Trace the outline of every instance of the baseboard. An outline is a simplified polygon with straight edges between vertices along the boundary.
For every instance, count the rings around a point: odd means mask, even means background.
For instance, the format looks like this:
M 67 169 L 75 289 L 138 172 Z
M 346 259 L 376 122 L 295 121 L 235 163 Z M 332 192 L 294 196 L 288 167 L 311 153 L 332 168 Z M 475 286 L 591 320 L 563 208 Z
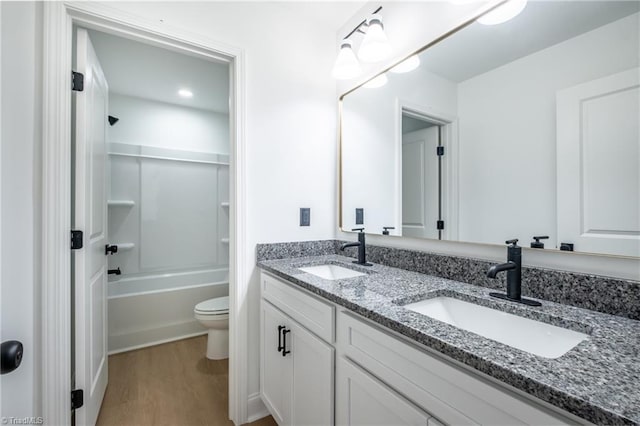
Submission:
M 146 343 L 138 345 L 111 351 L 108 352 L 108 355 L 112 355 L 144 348 L 158 345 L 191 338 L 200 336 L 207 335 L 207 331 L 202 332 L 198 332 L 165 339 Z
M 109 336 L 109 354 L 113 354 L 142 348 L 196 336 L 198 335 L 207 334 L 207 330 L 195 320 L 192 320 L 181 323 L 161 326 L 153 329 L 142 330 L 129 333 Z
M 270 414 L 266 407 L 262 401 L 259 393 L 255 393 L 248 396 L 247 423 L 250 423 L 270 415 Z

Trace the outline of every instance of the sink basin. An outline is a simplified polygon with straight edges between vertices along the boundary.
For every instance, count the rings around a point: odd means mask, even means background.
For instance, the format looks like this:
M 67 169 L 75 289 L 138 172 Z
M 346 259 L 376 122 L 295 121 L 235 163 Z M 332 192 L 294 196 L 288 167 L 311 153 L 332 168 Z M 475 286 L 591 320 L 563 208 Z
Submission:
M 336 280 L 357 277 L 367 275 L 357 271 L 332 264 L 325 264 L 327 265 L 322 265 L 298 268 L 302 271 L 306 272 L 324 279 L 331 280 Z
M 558 358 L 589 337 L 586 334 L 500 311 L 449 297 L 436 297 L 403 306 L 405 308 L 468 331 L 513 347 L 543 357 L 553 359 Z

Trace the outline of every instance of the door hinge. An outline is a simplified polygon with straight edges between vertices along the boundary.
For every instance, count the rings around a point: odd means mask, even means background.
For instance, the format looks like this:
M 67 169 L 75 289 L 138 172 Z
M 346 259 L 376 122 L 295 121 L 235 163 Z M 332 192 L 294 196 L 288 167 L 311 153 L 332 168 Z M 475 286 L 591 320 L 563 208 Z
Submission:
M 84 76 L 83 74 L 78 72 L 72 71 L 72 90 L 75 91 L 83 91 L 84 89 Z
M 438 220 L 437 223 L 437 229 L 440 230 L 444 230 L 445 228 L 445 222 L 442 220 Z
M 72 230 L 71 233 L 71 248 L 72 250 L 81 249 L 83 248 L 83 232 L 79 230 Z
M 438 146 L 437 145 L 436 150 L 438 156 L 443 156 L 444 154 L 444 146 Z
M 84 402 L 83 390 L 81 389 L 77 389 L 72 391 L 71 392 L 71 409 L 73 410 L 81 408 L 83 406 Z

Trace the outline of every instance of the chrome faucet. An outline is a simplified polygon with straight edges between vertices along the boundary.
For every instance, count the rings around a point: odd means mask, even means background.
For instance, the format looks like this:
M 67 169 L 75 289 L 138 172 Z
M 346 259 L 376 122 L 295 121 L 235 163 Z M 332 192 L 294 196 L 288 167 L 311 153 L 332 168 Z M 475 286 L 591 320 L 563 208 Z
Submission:
M 487 273 L 487 277 L 492 278 L 496 278 L 498 272 L 507 271 L 507 290 L 506 294 L 502 293 L 490 293 L 490 296 L 532 306 L 541 306 L 541 303 L 533 300 L 527 299 L 521 297 L 521 282 L 522 260 L 522 248 L 517 246 L 518 238 L 504 242 L 509 245 L 507 251 L 507 262 L 491 266 Z
M 358 260 L 352 262 L 358 264 L 365 266 L 372 266 L 371 263 L 366 262 L 366 258 L 365 237 L 364 228 L 355 228 L 351 231 L 359 231 L 358 236 L 358 242 L 345 243 L 341 245 L 340 250 L 343 251 L 349 247 L 358 247 Z

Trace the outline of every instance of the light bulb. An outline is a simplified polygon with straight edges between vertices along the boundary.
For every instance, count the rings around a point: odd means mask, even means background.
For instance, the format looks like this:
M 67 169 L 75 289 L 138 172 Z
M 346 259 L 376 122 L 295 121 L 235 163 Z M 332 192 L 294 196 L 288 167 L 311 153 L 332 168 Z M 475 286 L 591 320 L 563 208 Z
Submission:
M 343 40 L 341 43 L 341 47 L 335 62 L 332 72 L 333 77 L 337 79 L 350 79 L 358 76 L 361 72 L 361 67 L 355 54 L 352 49 L 350 40 Z
M 416 55 L 412 55 L 392 68 L 390 71 L 394 73 L 404 73 L 409 72 L 417 68 L 420 64 L 420 58 Z
M 367 30 L 358 52 L 358 56 L 362 61 L 369 62 L 378 62 L 388 57 L 391 53 L 391 47 L 383 29 L 382 20 L 379 16 L 375 15 L 368 20 Z
M 381 74 L 364 84 L 362 87 L 370 89 L 377 88 L 384 86 L 388 81 L 386 74 Z
M 527 0 L 509 0 L 501 6 L 482 16 L 477 20 L 480 24 L 487 25 L 497 25 L 508 21 L 512 19 L 523 11 L 527 4 Z

